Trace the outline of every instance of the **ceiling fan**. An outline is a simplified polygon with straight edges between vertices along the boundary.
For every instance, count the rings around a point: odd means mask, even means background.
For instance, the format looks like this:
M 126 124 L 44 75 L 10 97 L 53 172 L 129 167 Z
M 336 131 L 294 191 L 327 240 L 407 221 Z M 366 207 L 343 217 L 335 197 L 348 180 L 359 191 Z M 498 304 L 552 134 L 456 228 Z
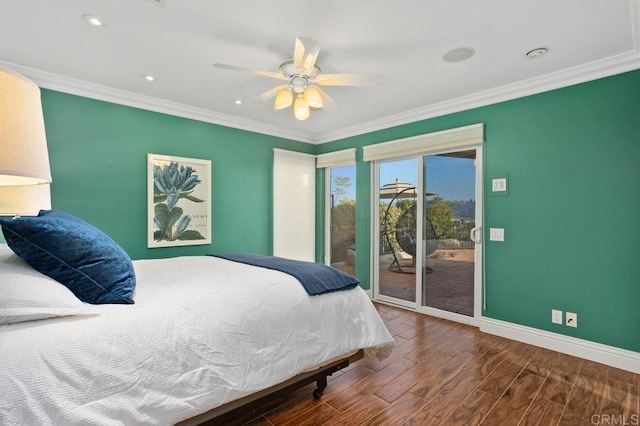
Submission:
M 279 72 L 273 72 L 219 63 L 212 64 L 215 67 L 228 70 L 248 72 L 254 74 L 288 82 L 272 89 L 258 96 L 256 100 L 267 101 L 275 96 L 274 109 L 279 110 L 293 105 L 295 118 L 299 120 L 306 120 L 310 114 L 310 108 L 329 110 L 336 108 L 338 104 L 318 86 L 363 86 L 376 85 L 382 83 L 382 76 L 373 74 L 322 74 L 316 62 L 319 51 L 319 43 L 311 38 L 297 37 L 292 59 L 284 62 L 279 67 Z

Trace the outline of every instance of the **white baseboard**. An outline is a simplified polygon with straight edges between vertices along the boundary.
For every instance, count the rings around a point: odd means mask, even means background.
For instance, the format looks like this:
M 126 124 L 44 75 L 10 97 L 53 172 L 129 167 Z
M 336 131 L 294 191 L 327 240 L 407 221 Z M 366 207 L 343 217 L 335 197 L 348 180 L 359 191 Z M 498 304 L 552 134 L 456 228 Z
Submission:
M 576 338 L 520 325 L 490 318 L 482 317 L 480 323 L 480 331 L 567 354 L 640 374 L 640 353 Z

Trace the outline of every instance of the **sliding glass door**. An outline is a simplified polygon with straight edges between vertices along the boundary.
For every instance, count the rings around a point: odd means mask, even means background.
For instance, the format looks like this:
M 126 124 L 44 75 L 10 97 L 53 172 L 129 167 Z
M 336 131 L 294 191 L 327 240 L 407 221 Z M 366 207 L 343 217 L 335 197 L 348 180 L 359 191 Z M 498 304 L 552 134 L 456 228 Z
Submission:
M 410 158 L 374 162 L 374 240 L 373 275 L 374 299 L 400 305 L 442 317 L 468 323 L 478 323 L 480 314 L 481 285 L 481 188 L 480 169 L 481 147 L 470 149 L 432 152 Z

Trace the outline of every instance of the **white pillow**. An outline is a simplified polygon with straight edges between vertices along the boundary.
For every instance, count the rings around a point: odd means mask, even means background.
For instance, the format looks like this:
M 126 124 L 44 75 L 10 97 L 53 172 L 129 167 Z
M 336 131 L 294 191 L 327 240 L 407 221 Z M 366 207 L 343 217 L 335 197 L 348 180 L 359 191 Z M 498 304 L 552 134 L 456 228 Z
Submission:
M 6 247 L 0 246 L 0 324 L 7 324 L 63 316 L 97 314 L 95 308 L 82 302 L 67 288 L 53 279 L 37 271 Z

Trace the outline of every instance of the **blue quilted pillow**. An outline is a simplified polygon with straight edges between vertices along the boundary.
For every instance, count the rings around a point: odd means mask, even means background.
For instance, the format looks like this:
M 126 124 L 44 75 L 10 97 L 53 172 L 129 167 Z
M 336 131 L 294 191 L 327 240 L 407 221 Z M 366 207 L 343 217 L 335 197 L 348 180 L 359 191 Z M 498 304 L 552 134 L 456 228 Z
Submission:
M 134 304 L 132 297 L 136 281 L 132 263 L 127 253 L 114 241 L 100 230 L 73 215 L 61 211 L 51 210 L 41 210 L 38 217 L 0 218 L 0 222 L 6 242 L 13 251 L 38 271 L 58 281 L 67 287 L 83 302 L 94 304 Z

